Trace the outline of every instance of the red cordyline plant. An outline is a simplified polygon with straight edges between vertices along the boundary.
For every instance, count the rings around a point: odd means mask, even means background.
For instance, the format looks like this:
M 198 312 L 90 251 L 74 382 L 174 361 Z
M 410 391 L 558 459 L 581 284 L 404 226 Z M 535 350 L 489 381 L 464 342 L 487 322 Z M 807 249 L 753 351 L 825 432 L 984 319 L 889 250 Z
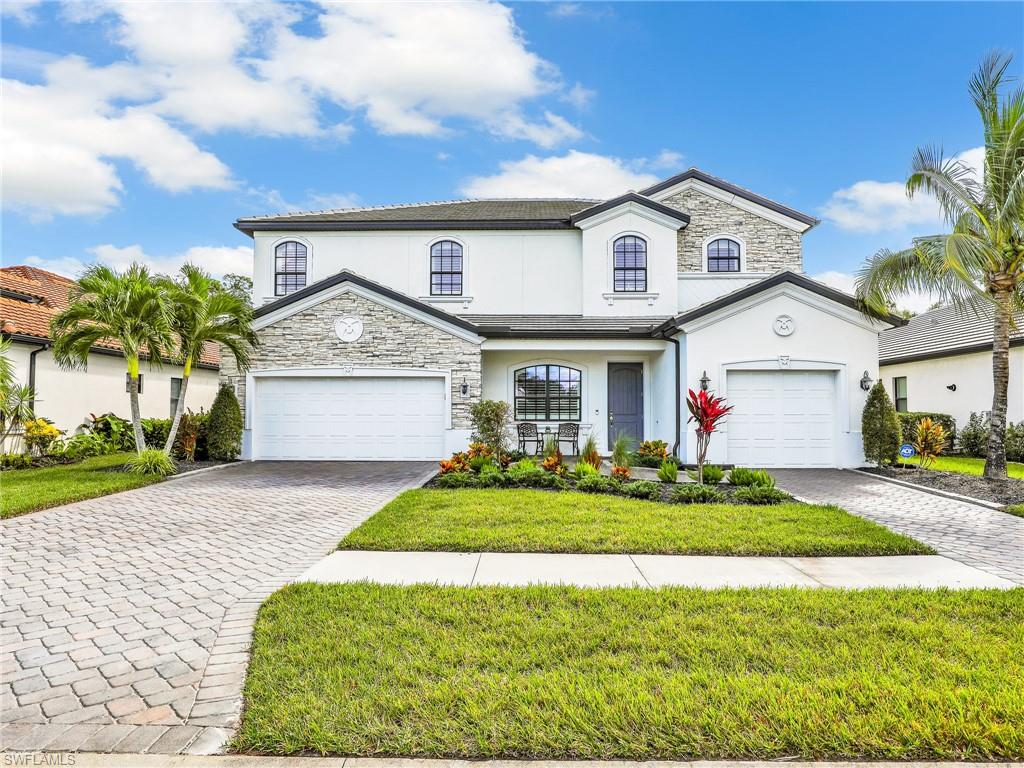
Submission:
M 703 467 L 705 463 L 711 436 L 715 431 L 719 422 L 732 410 L 734 406 L 727 406 L 724 399 L 704 390 L 697 392 L 691 389 L 688 392 L 687 406 L 691 415 L 687 423 L 696 422 L 698 478 L 698 483 L 703 484 Z

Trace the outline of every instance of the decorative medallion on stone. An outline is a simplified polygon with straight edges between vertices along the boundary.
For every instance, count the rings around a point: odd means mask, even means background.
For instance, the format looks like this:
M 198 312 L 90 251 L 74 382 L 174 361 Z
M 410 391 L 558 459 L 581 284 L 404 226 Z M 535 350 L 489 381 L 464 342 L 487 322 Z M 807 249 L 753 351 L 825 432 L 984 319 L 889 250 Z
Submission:
M 349 316 L 344 317 L 340 317 L 335 320 L 335 328 L 337 336 L 342 342 L 349 343 L 357 341 L 363 335 L 363 323 L 360 319 Z
M 773 322 L 773 329 L 776 334 L 783 337 L 791 335 L 795 329 L 795 322 L 791 316 L 783 314 L 776 317 Z
M 780 368 L 788 368 L 790 364 L 790 355 L 779 355 L 778 361 Z

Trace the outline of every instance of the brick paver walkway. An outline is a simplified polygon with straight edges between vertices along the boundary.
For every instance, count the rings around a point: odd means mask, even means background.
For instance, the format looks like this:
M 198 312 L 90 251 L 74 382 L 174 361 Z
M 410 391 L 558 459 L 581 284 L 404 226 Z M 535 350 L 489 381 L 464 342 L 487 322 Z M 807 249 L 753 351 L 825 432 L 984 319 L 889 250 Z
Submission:
M 404 488 L 423 480 L 433 464 L 376 463 L 265 463 L 245 464 L 3 521 L 0 644 L 0 746 L 5 749 L 140 752 L 212 751 L 220 746 L 237 720 L 252 623 L 261 600 L 332 550 L 342 536 Z
M 830 503 L 929 545 L 940 554 L 1020 584 L 1024 584 L 1024 518 L 887 482 L 857 472 L 833 470 L 771 470 L 779 486 L 802 498 L 821 503 Z

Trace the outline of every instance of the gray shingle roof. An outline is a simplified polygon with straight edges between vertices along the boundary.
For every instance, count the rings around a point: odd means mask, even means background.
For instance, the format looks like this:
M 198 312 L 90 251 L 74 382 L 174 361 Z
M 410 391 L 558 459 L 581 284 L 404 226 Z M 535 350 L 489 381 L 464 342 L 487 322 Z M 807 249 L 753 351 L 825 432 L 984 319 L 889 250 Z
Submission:
M 943 307 L 911 318 L 906 325 L 884 331 L 880 334 L 879 355 L 881 364 L 933 358 L 991 348 L 993 337 L 993 310 L 990 304 L 981 304 L 977 310 L 958 310 L 954 307 Z M 1024 312 L 1017 317 L 1017 327 L 1011 330 L 1011 344 L 1024 344 Z
M 245 231 L 268 228 L 276 224 L 288 225 L 301 224 L 363 224 L 367 223 L 400 225 L 439 223 L 449 224 L 463 222 L 560 222 L 569 227 L 569 216 L 601 202 L 593 199 L 513 199 L 498 199 L 444 201 L 415 204 L 339 209 L 314 212 L 287 213 L 277 215 L 242 217 L 236 223 L 236 227 Z
M 503 315 L 491 314 L 485 315 L 459 314 L 461 318 L 475 325 L 484 337 L 507 336 L 520 338 L 532 335 L 557 338 L 561 334 L 570 337 L 592 336 L 601 338 L 622 336 L 650 337 L 653 328 L 668 319 L 664 316 L 652 317 L 589 317 L 581 315 Z

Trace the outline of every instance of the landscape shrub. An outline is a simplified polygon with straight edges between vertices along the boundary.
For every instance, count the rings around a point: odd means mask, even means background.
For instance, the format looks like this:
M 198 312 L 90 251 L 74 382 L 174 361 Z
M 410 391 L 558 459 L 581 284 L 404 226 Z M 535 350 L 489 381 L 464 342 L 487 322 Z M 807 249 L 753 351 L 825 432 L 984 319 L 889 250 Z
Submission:
M 153 418 L 146 418 L 141 420 L 141 424 L 144 438 L 147 446 L 151 448 L 162 448 L 166 443 L 170 431 L 171 419 Z
M 1020 462 L 1024 462 L 1024 421 L 1015 424 L 1011 422 L 1007 424 L 1005 442 L 1006 457 L 1009 461 Z
M 468 454 L 470 457 L 468 462 L 470 470 L 477 473 L 481 473 L 486 467 L 497 469 L 493 459 L 489 454 L 485 455 L 478 453 L 476 455 Z
M 721 491 L 711 485 L 691 484 L 687 484 L 681 486 L 673 491 L 672 500 L 677 503 L 724 503 L 726 500 L 726 495 Z
M 533 478 L 530 487 L 546 489 L 563 490 L 569 490 L 569 485 L 565 479 L 559 475 L 542 471 L 541 473 Z
M 532 459 L 524 458 L 514 464 L 510 465 L 507 471 L 507 476 L 510 484 L 522 487 L 529 487 L 534 485 L 539 482 L 538 478 L 544 477 L 546 474 Z
M 971 412 L 966 425 L 962 427 L 959 433 L 959 447 L 962 454 L 975 457 L 982 457 L 986 456 L 990 430 L 987 422 L 979 413 Z M 1009 426 L 1008 424 L 1007 443 L 1009 444 Z
M 90 432 L 86 432 L 69 438 L 63 441 L 55 451 L 64 458 L 73 461 L 79 461 L 83 459 L 115 452 L 115 448 L 107 441 L 100 436 Z
M 47 455 L 51 447 L 61 434 L 59 429 L 48 420 L 42 417 L 28 420 L 23 423 L 23 433 L 22 438 L 29 452 L 41 456 Z
M 197 448 L 201 424 L 199 416 L 190 410 L 186 410 L 181 416 L 172 452 L 177 457 L 190 462 L 196 460 Z M 164 443 L 167 441 L 165 436 Z
M 435 481 L 438 488 L 456 488 L 475 487 L 477 483 L 477 477 L 466 471 L 452 471 L 438 476 Z
M 630 468 L 630 451 L 631 441 L 626 435 L 619 435 L 615 440 L 613 444 L 612 457 L 612 476 L 622 480 L 628 479 L 631 475 Z
M 200 461 L 206 460 L 210 458 L 208 450 L 209 420 L 210 414 L 201 410 L 199 413 L 191 413 L 191 418 L 195 420 L 197 424 L 196 443 L 194 453 L 195 460 Z M 172 448 L 172 452 L 178 455 L 179 446 L 181 446 L 180 425 L 179 426 L 179 432 L 176 436 L 175 444 Z
M 783 503 L 793 499 L 790 495 L 776 488 L 759 486 L 755 486 L 742 487 L 734 493 L 734 500 L 743 504 L 760 505 L 767 505 Z
M 586 477 L 591 477 L 600 475 L 599 470 L 592 465 L 582 460 L 579 460 L 574 467 L 573 474 L 576 479 L 582 479 Z
M 623 490 L 626 495 L 633 498 L 652 500 L 660 500 L 661 496 L 661 487 L 659 483 L 647 480 L 640 480 L 623 485 Z
M 162 449 L 151 448 L 146 449 L 134 456 L 127 462 L 128 470 L 133 473 L 144 475 L 166 476 L 174 473 L 176 469 L 174 462 Z
M 236 459 L 241 451 L 243 424 L 241 410 L 233 389 L 229 386 L 223 385 L 219 389 L 210 411 L 207 427 L 206 448 L 210 459 L 220 461 L 230 461 Z
M 451 459 L 443 460 L 439 463 L 439 474 L 444 475 L 451 473 L 455 473 L 470 472 L 470 467 L 469 460 L 466 454 L 462 452 L 457 452 L 452 455 Z
M 602 464 L 602 458 L 598 450 L 596 436 L 591 432 L 583 443 L 580 455 L 580 460 L 585 463 L 590 465 L 594 468 L 599 470 Z
M 503 487 L 508 484 L 508 478 L 493 462 L 482 465 L 477 478 L 477 485 L 480 487 Z
M 91 415 L 91 419 L 84 426 L 88 431 L 104 440 L 110 447 L 110 452 L 127 451 L 134 450 L 136 446 L 131 422 L 112 413 L 106 413 L 99 416 Z
M 951 448 L 955 443 L 957 433 L 955 420 L 951 415 L 947 414 L 928 412 L 901 412 L 897 414 L 900 421 L 903 442 L 913 444 L 917 437 L 917 426 L 923 418 L 929 418 L 933 422 L 942 426 L 945 438 L 945 449 Z
M 583 477 L 576 482 L 576 490 L 588 493 L 617 493 L 623 485 L 616 479 L 601 475 Z
M 920 420 L 916 426 L 916 436 L 913 445 L 918 454 L 921 468 L 928 469 L 934 461 L 935 457 L 942 453 L 947 440 L 943 426 L 926 416 Z
M 703 469 L 703 482 L 708 485 L 717 485 L 725 478 L 725 471 L 722 467 L 715 465 L 705 465 Z M 698 470 L 687 470 L 687 475 L 694 481 L 698 481 Z
M 30 454 L 26 453 L 4 453 L 0 455 L 0 468 L 13 470 L 30 468 L 32 465 L 32 458 Z
M 677 463 L 666 459 L 662 461 L 658 471 L 658 477 L 661 482 L 666 483 L 676 483 L 678 478 L 678 467 Z
M 473 427 L 472 441 L 484 444 L 490 448 L 499 458 L 508 451 L 508 441 L 511 424 L 511 412 L 509 404 L 502 400 L 482 400 L 471 405 L 470 416 Z
M 642 441 L 636 451 L 639 456 L 648 456 L 656 458 L 659 462 L 667 457 L 667 442 L 660 440 Z
M 730 471 L 728 479 L 730 484 L 737 486 L 774 488 L 775 484 L 774 478 L 764 469 L 757 469 L 757 470 L 741 467 L 736 467 Z
M 886 464 L 897 463 L 903 431 L 895 408 L 881 380 L 871 388 L 862 413 L 862 441 L 865 458 L 880 467 Z

